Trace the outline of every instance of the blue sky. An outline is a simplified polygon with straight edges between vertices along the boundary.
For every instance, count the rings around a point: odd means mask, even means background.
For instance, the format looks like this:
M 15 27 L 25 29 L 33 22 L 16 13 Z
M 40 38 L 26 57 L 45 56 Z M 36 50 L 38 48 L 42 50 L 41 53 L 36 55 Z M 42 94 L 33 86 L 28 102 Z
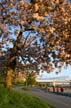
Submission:
M 69 76 L 67 77 L 71 78 L 71 66 L 67 66 L 69 67 L 66 69 L 62 68 L 61 74 L 60 72 L 57 76 L 55 72 L 56 68 L 53 72 L 49 73 L 45 72 L 41 73 L 41 75 L 40 75 L 43 79 L 46 78 L 56 77 Z

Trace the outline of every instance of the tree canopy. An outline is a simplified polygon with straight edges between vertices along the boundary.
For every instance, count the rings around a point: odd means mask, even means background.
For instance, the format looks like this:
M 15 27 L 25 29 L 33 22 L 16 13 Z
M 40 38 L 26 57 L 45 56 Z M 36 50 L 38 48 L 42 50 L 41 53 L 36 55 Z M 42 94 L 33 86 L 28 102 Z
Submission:
M 66 65 L 71 64 L 71 0 L 0 0 L 0 57 L 5 56 L 6 64 L 7 67 L 11 67 L 13 69 L 15 68 L 17 64 L 23 64 L 24 69 L 27 68 L 33 70 L 38 70 L 40 69 L 45 70 L 48 72 L 52 72 L 55 67 L 59 69 L 60 70 L 63 65 L 68 66 Z

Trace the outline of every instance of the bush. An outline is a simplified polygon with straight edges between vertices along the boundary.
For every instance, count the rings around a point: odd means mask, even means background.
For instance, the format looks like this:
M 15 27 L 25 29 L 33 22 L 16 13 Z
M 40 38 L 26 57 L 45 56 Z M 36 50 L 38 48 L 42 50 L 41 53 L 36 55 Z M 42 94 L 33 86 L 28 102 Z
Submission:
M 30 88 L 25 86 L 21 89 L 26 90 L 30 90 Z

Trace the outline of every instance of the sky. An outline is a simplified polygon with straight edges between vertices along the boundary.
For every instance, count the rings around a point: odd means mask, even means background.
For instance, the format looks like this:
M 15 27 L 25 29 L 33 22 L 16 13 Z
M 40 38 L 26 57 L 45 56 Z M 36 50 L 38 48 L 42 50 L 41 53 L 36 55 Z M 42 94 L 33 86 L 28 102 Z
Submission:
M 60 72 L 57 76 L 55 72 L 56 68 L 54 71 L 50 73 L 45 72 L 41 73 L 40 71 L 40 74 L 39 79 L 40 77 L 43 81 L 43 79 L 46 80 L 50 78 L 65 77 L 69 79 L 71 79 L 71 66 L 67 66 L 69 67 L 66 69 L 62 68 L 61 74 Z

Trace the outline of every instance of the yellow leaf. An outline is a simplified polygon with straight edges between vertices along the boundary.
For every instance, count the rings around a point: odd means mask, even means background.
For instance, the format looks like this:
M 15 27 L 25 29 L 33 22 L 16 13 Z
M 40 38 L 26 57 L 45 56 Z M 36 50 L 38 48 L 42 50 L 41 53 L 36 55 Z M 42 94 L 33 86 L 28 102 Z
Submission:
M 39 7 L 37 3 L 36 3 L 33 8 L 36 13 L 39 9 Z

